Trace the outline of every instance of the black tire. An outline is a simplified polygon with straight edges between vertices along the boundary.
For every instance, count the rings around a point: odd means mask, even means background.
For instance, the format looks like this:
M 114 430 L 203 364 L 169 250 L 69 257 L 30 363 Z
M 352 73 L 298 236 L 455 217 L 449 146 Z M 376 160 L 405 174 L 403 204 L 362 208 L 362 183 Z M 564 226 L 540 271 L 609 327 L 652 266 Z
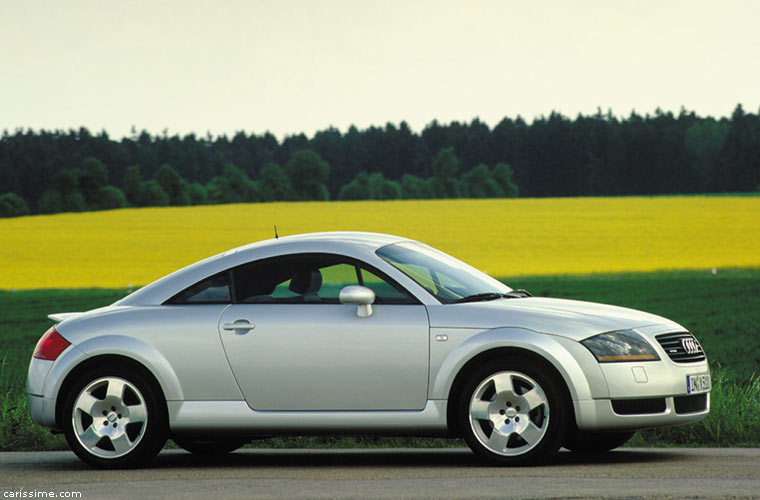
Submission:
M 457 408 L 458 425 L 466 442 L 475 453 L 493 464 L 513 466 L 534 465 L 543 463 L 557 452 L 564 440 L 571 412 L 564 388 L 564 382 L 540 364 L 515 357 L 507 357 L 488 363 L 474 372 L 459 393 Z
M 154 386 L 154 382 L 135 368 L 117 365 L 110 367 L 100 367 L 89 370 L 81 375 L 70 385 L 64 401 L 62 425 L 67 442 L 76 455 L 87 464 L 99 468 L 124 468 L 144 466 L 161 450 L 168 436 L 168 421 L 165 404 L 160 389 Z
M 200 437 L 180 435 L 178 436 L 172 436 L 172 440 L 183 449 L 194 454 L 206 456 L 221 455 L 233 452 L 248 442 L 238 438 L 216 439 L 205 439 Z
M 611 432 L 591 431 L 584 431 L 576 430 L 569 433 L 563 446 L 569 450 L 578 453 L 603 453 L 614 449 L 626 443 L 635 433 L 635 431 L 615 431 Z

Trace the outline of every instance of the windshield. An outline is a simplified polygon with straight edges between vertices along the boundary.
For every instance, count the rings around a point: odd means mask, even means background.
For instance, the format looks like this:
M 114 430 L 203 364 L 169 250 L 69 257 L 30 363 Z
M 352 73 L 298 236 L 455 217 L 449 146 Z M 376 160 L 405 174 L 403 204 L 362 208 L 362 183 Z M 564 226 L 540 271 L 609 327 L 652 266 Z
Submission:
M 480 271 L 444 253 L 422 244 L 414 242 L 403 242 L 387 245 L 377 250 L 376 254 L 404 273 L 443 303 L 453 303 L 465 298 L 483 294 L 504 294 L 512 291 L 509 287 Z

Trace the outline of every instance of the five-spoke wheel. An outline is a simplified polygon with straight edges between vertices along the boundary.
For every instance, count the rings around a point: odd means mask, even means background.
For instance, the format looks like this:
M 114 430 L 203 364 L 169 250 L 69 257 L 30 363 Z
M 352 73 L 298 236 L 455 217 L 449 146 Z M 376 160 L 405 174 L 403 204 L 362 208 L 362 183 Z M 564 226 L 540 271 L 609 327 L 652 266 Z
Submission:
M 141 465 L 149 460 L 160 450 L 166 439 L 166 416 L 150 382 L 138 373 L 129 373 L 122 369 L 115 368 L 90 372 L 79 378 L 71 387 L 64 412 L 64 424 L 67 441 L 78 456 L 91 465 L 121 467 Z
M 507 371 L 494 374 L 482 381 L 475 391 L 471 399 L 469 408 L 470 426 L 479 442 L 494 453 L 507 456 L 515 456 L 527 452 L 540 442 L 549 427 L 550 416 L 547 398 L 542 389 L 532 378 L 514 371 Z
M 496 363 L 489 363 L 476 372 L 460 395 L 459 411 L 461 426 L 466 442 L 476 453 L 493 461 L 503 464 L 519 465 L 543 461 L 557 451 L 563 438 L 568 416 L 567 405 L 559 386 L 551 377 L 522 360 L 509 359 Z
M 83 389 L 75 400 L 72 418 L 76 437 L 80 444 L 96 456 L 104 458 L 116 458 L 126 455 L 136 447 L 144 436 L 147 422 L 147 409 L 143 396 L 135 386 L 126 380 L 116 377 L 106 377 L 95 380 Z

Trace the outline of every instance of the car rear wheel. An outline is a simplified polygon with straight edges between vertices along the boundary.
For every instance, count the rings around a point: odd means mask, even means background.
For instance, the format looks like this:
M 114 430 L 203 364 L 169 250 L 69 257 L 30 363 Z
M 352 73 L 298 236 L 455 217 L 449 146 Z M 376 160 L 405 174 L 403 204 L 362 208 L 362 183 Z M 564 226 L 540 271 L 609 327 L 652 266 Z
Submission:
M 535 366 L 521 359 L 511 358 L 487 364 L 473 375 L 462 392 L 459 404 L 460 427 L 468 444 L 475 453 L 491 462 L 503 465 L 529 465 L 543 462 L 556 453 L 563 441 L 569 413 L 560 383 Z
M 110 468 L 132 467 L 144 465 L 160 451 L 167 439 L 167 419 L 164 406 L 151 382 L 135 371 L 115 367 L 108 369 L 102 368 L 90 371 L 80 377 L 72 384 L 65 401 L 63 426 L 68 444 L 81 460 L 95 467 Z
M 601 453 L 606 452 L 621 446 L 629 440 L 636 433 L 633 431 L 609 432 L 603 432 L 583 431 L 577 430 L 568 435 L 563 446 L 569 450 L 578 453 Z

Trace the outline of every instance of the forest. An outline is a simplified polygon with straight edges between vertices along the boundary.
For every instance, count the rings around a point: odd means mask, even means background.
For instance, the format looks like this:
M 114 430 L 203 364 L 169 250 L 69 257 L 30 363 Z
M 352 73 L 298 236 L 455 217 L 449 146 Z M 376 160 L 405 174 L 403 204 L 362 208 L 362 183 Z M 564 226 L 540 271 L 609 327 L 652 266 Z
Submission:
M 360 130 L 352 126 L 344 133 L 332 127 L 308 137 L 301 133 L 279 140 L 269 132 L 260 135 L 237 132 L 234 137 L 190 134 L 183 136 L 132 131 L 131 136 L 114 141 L 104 130 L 94 135 L 86 129 L 62 131 L 5 130 L 0 138 L 0 216 L 9 217 L 31 214 L 111 209 L 132 206 L 164 206 L 276 201 L 321 200 L 600 196 L 753 192 L 760 189 L 760 114 L 747 113 L 739 104 L 728 118 L 701 117 L 682 108 L 679 114 L 657 110 L 654 115 L 618 117 L 609 112 L 571 119 L 555 112 L 528 123 L 521 118 L 505 118 L 492 128 L 476 118 L 469 123 L 429 124 L 417 134 L 404 122 Z

